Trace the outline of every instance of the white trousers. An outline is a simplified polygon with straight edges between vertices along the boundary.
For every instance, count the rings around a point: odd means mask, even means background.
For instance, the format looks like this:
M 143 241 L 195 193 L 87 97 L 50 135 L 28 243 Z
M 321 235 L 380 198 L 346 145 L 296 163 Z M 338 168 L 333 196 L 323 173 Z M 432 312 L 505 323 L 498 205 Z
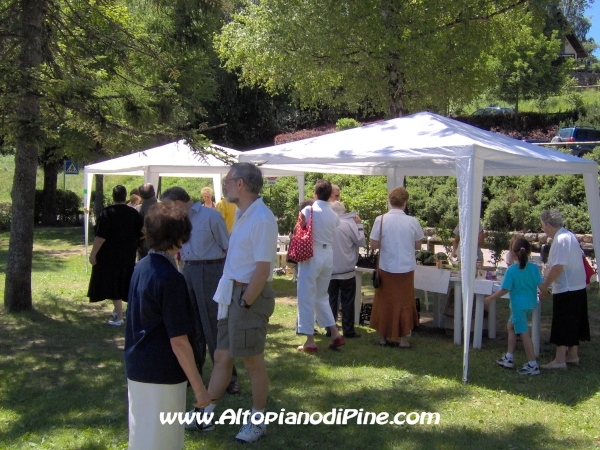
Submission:
M 322 244 L 314 244 L 314 256 L 308 260 L 298 264 L 298 278 L 297 289 L 298 311 L 298 326 L 297 333 L 305 335 L 314 335 L 314 325 L 315 319 L 319 327 L 329 327 L 335 325 L 335 320 L 333 316 L 329 302 L 328 288 L 332 272 L 333 258 L 333 252 L 330 244 L 324 249 Z
M 129 419 L 129 450 L 181 450 L 184 442 L 184 425 L 176 421 L 172 425 L 160 423 L 160 412 L 168 413 L 185 412 L 187 381 L 179 384 L 168 385 L 136 382 L 128 379 Z

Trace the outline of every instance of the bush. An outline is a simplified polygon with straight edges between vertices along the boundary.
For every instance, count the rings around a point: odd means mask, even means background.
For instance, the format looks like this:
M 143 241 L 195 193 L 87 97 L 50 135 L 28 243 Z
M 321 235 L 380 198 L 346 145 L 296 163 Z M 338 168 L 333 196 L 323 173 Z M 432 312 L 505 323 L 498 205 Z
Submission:
M 81 198 L 74 192 L 66 190 L 57 190 L 56 207 L 56 213 L 61 223 L 77 223 L 78 213 L 81 208 Z M 42 215 L 42 190 L 36 190 L 35 196 L 34 217 L 34 222 L 36 225 L 41 223 Z
M 354 119 L 350 118 L 340 118 L 336 123 L 336 131 L 340 131 L 359 127 L 361 126 L 361 123 Z
M 0 231 L 9 231 L 11 222 L 12 214 L 12 208 L 11 203 L 5 202 L 0 202 Z

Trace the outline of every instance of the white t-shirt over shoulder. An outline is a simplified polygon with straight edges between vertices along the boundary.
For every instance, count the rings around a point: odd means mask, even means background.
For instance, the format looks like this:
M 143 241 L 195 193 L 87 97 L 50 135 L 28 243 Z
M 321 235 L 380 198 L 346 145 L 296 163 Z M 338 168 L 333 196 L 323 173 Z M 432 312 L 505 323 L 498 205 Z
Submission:
M 406 273 L 416 269 L 415 248 L 415 242 L 424 239 L 424 232 L 417 219 L 413 217 L 406 215 L 404 211 L 399 209 L 392 209 L 383 216 L 383 238 L 380 238 L 380 226 L 382 215 L 376 218 L 372 228 L 370 238 L 381 242 L 379 266 L 383 271 L 394 273 Z

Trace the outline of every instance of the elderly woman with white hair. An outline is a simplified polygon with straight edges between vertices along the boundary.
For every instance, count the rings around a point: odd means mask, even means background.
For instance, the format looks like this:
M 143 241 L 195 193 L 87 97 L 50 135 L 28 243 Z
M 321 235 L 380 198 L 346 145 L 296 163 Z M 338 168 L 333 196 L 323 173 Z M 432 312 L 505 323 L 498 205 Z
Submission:
M 558 210 L 548 210 L 541 214 L 541 229 L 553 240 L 550 250 L 548 262 L 549 270 L 545 277 L 541 287 L 541 297 L 544 298 L 549 286 L 552 285 L 553 312 L 550 342 L 557 345 L 555 358 L 549 363 L 540 367 L 543 369 L 565 369 L 568 364 L 579 365 L 578 349 L 579 341 L 590 341 L 590 334 L 587 301 L 586 278 L 581 247 L 576 237 L 563 227 L 563 218 Z
M 370 326 L 378 332 L 380 336 L 379 344 L 385 347 L 388 343 L 388 338 L 399 341 L 399 348 L 410 348 L 408 338 L 413 328 L 419 325 L 419 321 L 414 297 L 414 272 L 416 268 L 415 250 L 420 249 L 424 233 L 417 219 L 406 214 L 405 210 L 409 197 L 409 193 L 405 188 L 400 186 L 392 190 L 388 195 L 391 207 L 389 212 L 376 218 L 371 231 L 371 249 L 380 249 L 379 272 L 381 279 L 381 286 L 375 290 Z
M 213 192 L 212 188 L 208 187 L 205 187 L 201 189 L 201 195 L 203 199 L 203 206 L 210 208 L 215 209 L 216 205 L 213 200 Z

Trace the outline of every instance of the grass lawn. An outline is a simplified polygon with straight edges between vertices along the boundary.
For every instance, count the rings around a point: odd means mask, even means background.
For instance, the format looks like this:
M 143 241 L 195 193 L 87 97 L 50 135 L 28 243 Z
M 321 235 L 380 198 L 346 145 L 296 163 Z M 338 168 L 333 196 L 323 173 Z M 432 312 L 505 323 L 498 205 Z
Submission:
M 462 348 L 452 344 L 452 339 L 441 333 L 419 329 L 411 340 L 412 349 L 380 348 L 375 333 L 367 327 L 359 327 L 362 338 L 351 340 L 339 351 L 329 351 L 324 334 L 317 336 L 318 355 L 299 354 L 294 348 L 303 341 L 293 332 L 296 318 L 295 285 L 286 277 L 279 277 L 273 282 L 279 299 L 269 327 L 266 355 L 271 386 L 267 409 L 276 412 L 329 412 L 334 408 L 363 408 L 365 412 L 439 412 L 440 425 L 268 425 L 268 435 L 256 445 L 266 449 L 328 449 L 503 449 L 562 448 L 600 449 L 600 375 L 599 296 L 596 291 L 589 297 L 593 342 L 583 344 L 580 350 L 582 365 L 565 371 L 543 372 L 539 377 L 526 377 L 496 366 L 495 361 L 506 349 L 505 323 L 508 313 L 506 302 L 498 301 L 498 339 L 483 339 L 483 349 L 471 351 L 469 384 L 462 385 Z M 34 311 L 17 315 L 0 312 L 0 449 L 123 449 L 127 447 L 127 402 L 122 350 L 124 329 L 105 326 L 112 307 L 108 303 L 90 304 L 85 298 L 89 276 L 85 271 L 81 229 L 36 230 L 33 273 Z M 228 449 L 237 445 L 232 440 L 239 427 L 223 424 L 210 433 L 186 433 L 185 449 Z M 216 413 L 229 408 L 249 408 L 251 400 L 248 376 L 239 362 L 241 396 L 225 396 Z M 546 302 L 542 314 L 542 363 L 551 360 L 554 348 L 548 344 L 551 303 Z M 0 290 L 3 294 L 8 235 L 0 233 Z M 526 361 L 523 349 L 518 346 L 515 363 L 520 366 Z

